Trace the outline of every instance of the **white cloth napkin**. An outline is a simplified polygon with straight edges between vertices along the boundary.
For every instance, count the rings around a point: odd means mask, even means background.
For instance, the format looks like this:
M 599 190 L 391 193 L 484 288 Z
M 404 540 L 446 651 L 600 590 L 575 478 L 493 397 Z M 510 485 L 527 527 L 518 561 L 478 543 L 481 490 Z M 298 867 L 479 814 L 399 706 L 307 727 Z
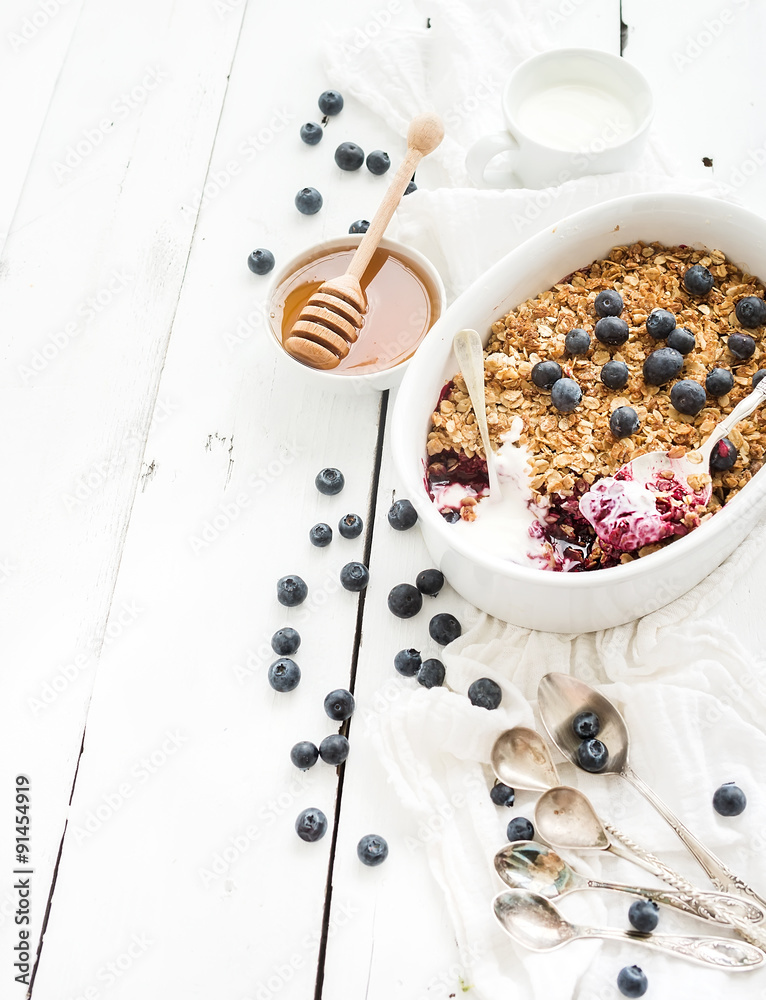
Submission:
M 427 691 L 402 678 L 401 695 L 390 711 L 370 722 L 392 782 L 416 821 L 430 868 L 444 893 L 464 965 L 463 979 L 477 1000 L 610 1000 L 617 997 L 616 976 L 622 965 L 640 964 L 649 975 L 651 996 L 766 997 L 766 970 L 731 975 L 644 950 L 637 944 L 574 943 L 553 954 L 534 954 L 510 942 L 491 914 L 491 899 L 504 887 L 493 870 L 492 856 L 506 842 L 505 825 L 514 814 L 533 818 L 535 795 L 519 791 L 515 807 L 501 810 L 490 802 L 489 750 L 499 731 L 514 725 L 538 725 L 534 712 L 538 679 L 548 671 L 573 672 L 615 700 L 624 712 L 632 735 L 631 762 L 686 823 L 738 873 L 765 895 L 766 802 L 759 793 L 766 780 L 766 665 L 748 652 L 715 616 L 715 601 L 740 578 L 766 538 L 766 527 L 760 527 L 745 546 L 688 595 L 640 621 L 598 633 L 567 636 L 528 631 L 478 614 L 462 637 L 444 651 L 448 688 Z M 509 0 L 399 0 L 403 12 L 373 39 L 357 34 L 341 36 L 327 54 L 327 73 L 332 82 L 404 135 L 413 113 L 433 107 L 446 119 L 447 137 L 432 157 L 442 188 L 414 192 L 399 207 L 397 237 L 425 252 L 441 272 L 451 300 L 508 251 L 559 218 L 604 200 L 640 191 L 693 191 L 720 194 L 712 184 L 679 178 L 659 145 L 653 140 L 633 172 L 583 178 L 543 190 L 479 191 L 469 185 L 464 166 L 465 151 L 478 136 L 502 128 L 499 92 L 516 64 L 551 45 L 544 4 Z M 615 777 L 589 776 L 562 762 L 561 781 L 581 787 L 604 816 L 704 888 L 712 888 L 670 829 L 632 789 Z M 566 916 L 585 924 L 627 927 L 628 896 L 592 892 L 569 895 L 560 905 Z M 579 870 L 638 885 L 662 885 L 651 876 L 609 855 L 567 855 Z M 732 779 L 749 793 L 748 809 L 737 819 L 720 819 L 710 805 L 714 789 Z M 489 676 L 503 687 L 503 705 L 493 713 L 472 706 L 465 695 L 471 681 Z M 663 909 L 661 931 L 719 934 L 716 926 Z

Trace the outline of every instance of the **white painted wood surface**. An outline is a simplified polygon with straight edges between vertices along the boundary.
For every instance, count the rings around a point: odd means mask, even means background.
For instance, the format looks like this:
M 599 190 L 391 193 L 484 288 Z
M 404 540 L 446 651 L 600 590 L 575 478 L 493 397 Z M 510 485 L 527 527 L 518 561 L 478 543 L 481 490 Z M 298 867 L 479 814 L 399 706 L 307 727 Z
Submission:
M 14 774 L 29 773 L 33 792 L 33 941 L 38 941 L 62 837 L 63 848 L 33 996 L 42 1000 L 149 998 L 446 998 L 460 990 L 459 962 L 448 918 L 417 845 L 419 834 L 387 785 L 371 739 L 376 717 L 397 694 L 392 654 L 419 639 L 425 625 L 394 621 L 384 606 L 390 585 L 413 577 L 429 562 L 418 533 L 394 534 L 384 520 L 398 482 L 384 441 L 378 489 L 374 490 L 380 397 L 335 398 L 295 388 L 262 342 L 264 283 L 243 266 L 249 250 L 266 245 L 281 259 L 373 212 L 386 178 L 339 174 L 328 152 L 345 138 L 401 156 L 404 143 L 350 101 L 317 150 L 299 143 L 297 127 L 316 116 L 323 42 L 349 15 L 345 4 L 256 5 L 232 0 L 139 0 L 120 10 L 89 0 L 35 4 L 13 0 L 0 13 L 0 83 L 15 97 L 0 108 L 6 143 L 0 192 L 0 238 L 8 234 L 0 267 L 4 500 L 0 717 L 4 865 L 0 867 L 0 996 L 24 996 L 14 981 L 10 796 Z M 764 14 L 756 4 L 731 3 L 731 19 L 711 0 L 683 12 L 657 0 L 623 0 L 627 57 L 647 74 L 660 95 L 656 129 L 685 172 L 728 182 L 747 206 L 766 214 L 766 134 L 759 50 Z M 351 725 L 352 753 L 344 774 L 333 858 L 339 775 L 322 763 L 302 777 L 288 761 L 289 748 L 299 739 L 319 740 L 334 729 L 321 710 L 325 692 L 348 683 L 355 668 L 359 712 Z M 620 50 L 619 11 L 615 0 L 547 0 L 548 22 L 554 42 Z M 285 622 L 301 630 L 303 682 L 292 695 L 276 696 L 266 684 L 270 635 Z M 756 568 L 722 608 L 748 641 L 762 641 L 758 610 L 766 593 L 766 570 Z M 369 520 L 364 538 L 316 551 L 305 537 L 311 524 L 354 510 Z M 362 642 L 354 663 L 359 600 L 337 587 L 338 568 L 368 546 L 372 580 L 364 603 Z M 324 808 L 332 827 L 320 844 L 304 845 L 292 832 L 294 816 L 309 804 Z M 312 588 L 308 604 L 287 613 L 274 600 L 275 580 L 286 572 L 300 572 Z M 361 869 L 354 853 L 358 837 L 373 830 L 388 837 L 393 854 L 380 870 Z M 344 469 L 348 486 L 338 498 L 321 498 L 311 480 L 327 463 Z M 317 217 L 302 218 L 291 208 L 294 192 L 309 183 L 323 191 L 326 205 Z M 364 0 L 352 16 L 362 26 L 381 5 Z M 470 615 L 454 594 L 446 593 L 439 606 Z M 23 44 L 15 41 L 26 20 L 40 25 Z

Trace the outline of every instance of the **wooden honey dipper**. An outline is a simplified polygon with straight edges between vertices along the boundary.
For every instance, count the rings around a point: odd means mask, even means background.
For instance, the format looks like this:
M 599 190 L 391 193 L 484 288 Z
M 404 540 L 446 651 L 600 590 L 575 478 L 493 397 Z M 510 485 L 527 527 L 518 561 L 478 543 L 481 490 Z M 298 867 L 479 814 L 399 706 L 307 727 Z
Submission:
M 298 360 L 317 369 L 335 368 L 348 353 L 351 345 L 356 342 L 363 323 L 367 302 L 360 282 L 420 160 L 439 145 L 445 133 L 441 120 L 436 114 L 428 113 L 415 117 L 410 123 L 407 135 L 407 153 L 378 208 L 368 229 L 359 244 L 344 275 L 326 281 L 312 294 L 284 343 L 285 350 Z

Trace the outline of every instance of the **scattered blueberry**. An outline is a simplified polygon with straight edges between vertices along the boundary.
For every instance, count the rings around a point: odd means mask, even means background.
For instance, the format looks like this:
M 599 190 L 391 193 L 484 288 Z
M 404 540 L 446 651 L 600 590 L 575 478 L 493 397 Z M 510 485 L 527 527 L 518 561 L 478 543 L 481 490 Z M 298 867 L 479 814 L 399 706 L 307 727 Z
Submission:
M 678 374 L 683 366 L 683 357 L 677 350 L 667 347 L 663 347 L 652 352 L 645 360 L 643 366 L 643 374 L 645 382 L 650 385 L 664 385 Z
M 627 383 L 629 379 L 629 370 L 627 365 L 622 361 L 611 360 L 602 367 L 600 375 L 602 383 L 611 389 L 618 390 L 624 387 Z
M 689 268 L 683 275 L 683 283 L 686 289 L 690 294 L 701 297 L 707 294 L 712 288 L 714 284 L 714 279 L 712 273 L 704 265 L 696 264 Z
M 582 399 L 582 391 L 577 382 L 569 378 L 560 378 L 553 386 L 551 393 L 551 401 L 559 412 L 566 413 L 572 412 L 578 406 Z
M 279 579 L 277 583 L 277 599 L 282 606 L 293 607 L 300 605 L 306 598 L 308 594 L 308 588 L 303 579 L 296 575 L 290 575 Z
M 413 617 L 421 610 L 423 599 L 419 590 L 410 584 L 403 583 L 393 587 L 388 596 L 388 608 L 397 617 L 404 619 Z
M 732 468 L 736 461 L 738 456 L 738 450 L 729 439 L 725 437 L 715 445 L 711 454 L 710 465 L 710 469 L 715 472 L 720 472 L 727 471 Z
M 633 407 L 627 406 L 622 406 L 615 409 L 610 416 L 610 429 L 614 436 L 618 438 L 623 438 L 631 436 L 638 431 L 640 424 L 637 412 Z
M 499 806 L 509 807 L 513 806 L 515 799 L 515 790 L 509 786 L 501 782 L 497 782 L 490 791 L 490 797 L 493 803 Z
M 319 758 L 319 750 L 311 741 L 301 741 L 293 746 L 290 752 L 290 758 L 292 763 L 298 768 L 302 770 L 307 770 L 316 764 Z
M 550 390 L 557 380 L 561 379 L 563 374 L 562 370 L 559 364 L 554 361 L 543 361 L 535 364 L 532 369 L 531 374 L 531 379 L 536 386 L 543 389 Z
M 445 582 L 443 573 L 436 569 L 427 569 L 419 573 L 416 578 L 416 587 L 422 594 L 435 597 L 441 590 Z
M 727 340 L 727 346 L 730 352 L 737 358 L 741 360 L 748 360 L 753 354 L 756 347 L 756 343 L 753 337 L 747 334 L 735 334 L 729 336 Z
M 741 814 L 744 810 L 746 806 L 746 797 L 743 791 L 737 786 L 731 782 L 719 787 L 714 794 L 713 799 L 713 807 L 720 815 L 729 817 Z
M 584 329 L 576 328 L 569 331 L 565 338 L 565 349 L 573 356 L 586 355 L 591 345 L 591 339 L 589 334 Z
M 329 718 L 335 721 L 344 721 L 353 715 L 355 708 L 355 700 L 352 694 L 346 689 L 337 689 L 329 693 L 324 700 L 324 709 Z
M 649 315 L 646 320 L 646 327 L 647 331 L 653 338 L 658 340 L 666 338 L 676 327 L 676 316 L 671 312 L 664 309 L 654 309 Z
M 342 537 L 348 539 L 353 539 L 359 536 L 363 530 L 363 522 L 360 516 L 356 514 L 347 514 L 339 521 L 338 530 Z
M 371 223 L 367 220 L 361 219 L 363 220 L 358 220 L 351 224 L 349 231 L 350 234 L 362 234 L 366 233 Z
M 363 563 L 357 562 L 351 562 L 343 566 L 340 572 L 340 581 L 342 586 L 347 590 L 353 592 L 360 592 L 365 589 L 369 581 L 369 572 L 367 568 Z
M 297 818 L 295 824 L 295 828 L 296 832 L 301 839 L 307 842 L 314 842 L 320 840 L 325 834 L 327 830 L 327 820 L 325 814 L 318 808 L 312 807 L 302 811 Z
M 337 166 L 346 171 L 353 171 L 359 169 L 364 162 L 365 157 L 364 152 L 358 145 L 352 142 L 344 142 L 339 145 L 335 151 L 334 158 Z
M 294 628 L 288 627 L 283 627 L 273 634 L 271 641 L 271 645 L 274 652 L 279 656 L 289 656 L 297 651 L 301 643 L 301 638 L 298 632 Z
M 761 298 L 753 296 L 749 296 L 741 299 L 736 303 L 735 311 L 737 319 L 743 327 L 752 329 L 766 324 L 766 302 Z
M 526 840 L 527 841 L 534 839 L 534 828 L 532 823 L 527 819 L 523 817 L 516 817 L 508 823 L 507 830 L 507 838 L 510 842 Z
M 579 764 L 584 770 L 595 773 L 601 771 L 607 765 L 609 753 L 607 748 L 603 742 L 597 739 L 591 738 L 583 741 L 579 746 L 577 752 L 577 759 Z
M 384 862 L 388 856 L 389 850 L 386 840 L 382 837 L 374 835 L 368 835 L 361 838 L 357 846 L 357 854 L 359 859 L 364 865 L 372 867 L 376 866 Z
M 401 675 L 411 677 L 416 675 L 422 663 L 421 653 L 413 648 L 400 650 L 394 657 L 394 664 L 396 669 Z
M 344 736 L 337 734 L 333 734 L 323 739 L 319 747 L 319 754 L 324 763 L 334 766 L 338 766 L 344 762 L 347 758 L 349 753 L 350 747 L 348 739 Z
M 700 412 L 706 404 L 707 400 L 705 388 L 699 383 L 690 379 L 684 379 L 674 384 L 671 390 L 670 397 L 671 403 L 679 413 L 693 416 Z
M 295 206 L 301 214 L 310 215 L 316 214 L 322 208 L 323 200 L 321 195 L 318 190 L 312 187 L 304 187 L 295 195 Z
M 755 388 L 758 384 L 766 375 L 766 369 L 760 369 L 756 371 L 752 377 L 752 388 Z M 732 383 L 733 385 L 733 378 Z
M 386 173 L 390 167 L 390 158 L 388 154 L 381 150 L 374 150 L 367 156 L 366 165 L 369 171 L 375 175 L 381 175 Z
M 683 355 L 689 354 L 696 345 L 695 335 L 685 327 L 678 327 L 669 334 L 667 341 L 667 346 L 676 350 Z
M 404 196 L 408 195 L 412 193 L 417 189 L 417 185 L 414 180 L 411 180 L 408 185 L 404 192 Z
M 311 145 L 315 145 L 319 143 L 323 136 L 323 130 L 321 126 L 313 122 L 308 122 L 301 126 L 300 131 L 300 137 L 304 143 Z
M 595 738 L 598 734 L 600 730 L 600 720 L 597 714 L 591 711 L 583 711 L 574 717 L 572 724 L 572 731 L 579 739 L 584 740 Z
M 656 929 L 659 919 L 659 907 L 655 902 L 644 899 L 638 899 L 629 908 L 628 918 L 632 926 L 639 932 L 648 934 Z
M 323 468 L 317 475 L 315 479 L 315 484 L 318 491 L 324 495 L 336 495 L 342 490 L 345 484 L 345 480 L 343 475 L 338 469 L 332 468 Z
M 418 683 L 427 688 L 442 686 L 444 682 L 446 673 L 444 665 L 441 661 L 435 658 L 429 658 L 422 663 L 418 671 L 417 676 Z
M 441 613 L 432 617 L 429 623 L 429 634 L 434 641 L 443 646 L 447 645 L 459 637 L 462 633 L 462 628 L 460 623 L 455 616 L 449 613 Z
M 406 530 L 414 526 L 418 519 L 417 512 L 411 502 L 405 498 L 394 502 L 389 510 L 387 515 L 389 524 L 395 529 L 401 531 Z
M 612 317 L 619 316 L 623 310 L 624 306 L 621 295 L 616 290 L 604 290 L 597 295 L 594 302 L 594 307 L 596 314 L 600 317 Z
M 731 370 L 720 368 L 715 368 L 707 375 L 705 385 L 707 391 L 711 396 L 718 397 L 726 394 L 731 391 L 734 385 L 734 378 Z
M 338 114 L 342 109 L 344 105 L 344 101 L 342 96 L 337 90 L 327 90 L 322 93 L 318 100 L 319 107 L 323 114 L 333 116 Z
M 631 998 L 638 998 L 644 995 L 648 988 L 648 981 L 646 976 L 639 966 L 634 965 L 630 967 L 624 967 L 619 973 L 617 979 L 617 985 L 622 995 Z
M 260 248 L 253 251 L 248 257 L 247 263 L 250 270 L 257 275 L 264 275 L 270 272 L 275 266 L 275 259 L 273 253 L 267 249 Z
M 268 671 L 268 679 L 269 683 L 274 690 L 281 693 L 286 693 L 295 689 L 299 684 L 301 677 L 301 672 L 299 666 L 291 659 L 283 657 L 271 664 Z
M 598 320 L 595 325 L 594 332 L 597 339 L 602 343 L 609 346 L 619 346 L 623 344 L 628 340 L 629 334 L 629 328 L 627 323 L 619 317 L 610 315 Z
M 481 678 L 472 683 L 468 690 L 468 695 L 469 699 L 473 705 L 479 707 L 489 710 L 493 710 L 498 708 L 502 700 L 502 691 L 499 685 L 494 681 L 488 678 Z
M 325 547 L 331 543 L 333 534 L 331 527 L 325 523 L 317 523 L 310 529 L 309 536 L 311 542 L 314 546 L 321 547 Z

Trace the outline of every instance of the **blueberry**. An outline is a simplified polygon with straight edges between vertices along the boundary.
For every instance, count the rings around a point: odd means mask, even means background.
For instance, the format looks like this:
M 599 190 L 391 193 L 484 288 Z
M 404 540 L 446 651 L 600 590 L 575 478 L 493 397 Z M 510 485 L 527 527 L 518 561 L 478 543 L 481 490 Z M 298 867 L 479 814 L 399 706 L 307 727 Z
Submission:
M 705 387 L 707 391 L 711 396 L 718 397 L 726 394 L 730 392 L 734 385 L 734 378 L 731 370 L 720 368 L 714 368 L 706 377 Z
M 596 314 L 600 317 L 611 317 L 618 316 L 623 311 L 624 305 L 621 295 L 616 290 L 604 290 L 597 295 L 594 302 L 594 307 Z
M 554 361 L 543 361 L 535 364 L 532 369 L 531 374 L 531 379 L 536 386 L 543 389 L 550 390 L 557 380 L 561 379 L 563 374 L 562 370 L 559 364 Z
M 317 123 L 309 122 L 301 126 L 300 131 L 300 137 L 304 143 L 311 145 L 315 145 L 319 143 L 323 136 L 323 129 Z
M 609 423 L 612 434 L 618 438 L 623 438 L 631 436 L 638 431 L 640 424 L 637 412 L 633 407 L 627 406 L 622 406 L 615 409 L 611 414 Z
M 295 206 L 301 214 L 308 215 L 316 214 L 322 208 L 323 200 L 321 195 L 318 190 L 312 187 L 304 187 L 295 195 Z
M 584 740 L 595 738 L 598 734 L 600 730 L 600 720 L 597 714 L 591 711 L 583 711 L 574 717 L 572 724 L 572 731 L 579 739 Z
M 585 740 L 578 746 L 577 755 L 577 759 L 579 764 L 584 770 L 595 773 L 603 770 L 607 765 L 609 753 L 607 747 L 598 739 L 593 738 Z
M 577 382 L 569 378 L 561 378 L 554 385 L 551 391 L 551 401 L 559 412 L 566 413 L 572 412 L 578 406 L 582 399 L 582 391 Z
M 418 519 L 417 512 L 411 502 L 405 498 L 394 502 L 389 510 L 387 515 L 389 524 L 395 529 L 401 531 L 406 530 L 414 526 Z
M 352 694 L 346 689 L 337 689 L 329 693 L 324 700 L 324 709 L 329 718 L 335 721 L 344 721 L 352 716 L 355 709 L 355 700 Z
M 462 628 L 460 623 L 455 616 L 449 613 L 441 613 L 432 617 L 429 623 L 429 634 L 434 641 L 443 646 L 447 645 L 459 637 L 462 633 Z
M 302 770 L 307 770 L 316 764 L 319 758 L 319 750 L 311 741 L 301 741 L 293 746 L 290 752 L 290 758 L 292 763 L 298 768 Z
M 421 665 L 422 660 L 420 652 L 412 648 L 400 650 L 394 657 L 394 664 L 396 669 L 401 675 L 411 677 L 416 675 Z
M 435 597 L 441 590 L 445 581 L 444 576 L 438 569 L 427 569 L 419 573 L 416 578 L 416 587 L 422 594 Z
M 755 328 L 766 324 L 766 302 L 761 298 L 753 296 L 749 296 L 741 299 L 736 303 L 735 311 L 737 319 L 742 326 L 746 328 Z
M 624 967 L 619 973 L 617 979 L 617 985 L 622 995 L 631 998 L 638 998 L 644 995 L 648 988 L 648 981 L 646 976 L 639 966 Z
M 388 608 L 396 617 L 404 619 L 413 617 L 421 610 L 423 599 L 419 589 L 409 584 L 403 583 L 393 587 L 388 596 Z
M 384 838 L 376 835 L 367 835 L 361 838 L 357 846 L 357 854 L 359 859 L 364 865 L 372 867 L 379 865 L 385 861 L 389 852 L 388 844 Z
M 350 234 L 362 234 L 366 233 L 371 223 L 367 220 L 361 219 L 352 223 L 348 230 Z
M 532 823 L 527 819 L 523 817 L 516 817 L 509 822 L 507 826 L 507 839 L 511 842 L 524 840 L 529 841 L 534 839 L 534 828 Z
M 655 930 L 659 920 L 659 907 L 655 902 L 644 899 L 638 899 L 629 908 L 628 918 L 631 924 L 637 931 L 647 934 Z
M 340 581 L 342 586 L 347 590 L 353 592 L 360 592 L 365 589 L 369 581 L 369 572 L 367 568 L 363 563 L 357 562 L 351 562 L 343 566 L 340 572 Z
M 603 384 L 609 388 L 615 390 L 622 389 L 627 383 L 629 379 L 629 370 L 627 365 L 622 361 L 611 360 L 602 367 L 600 377 Z
M 301 638 L 298 632 L 294 628 L 288 627 L 284 627 L 275 632 L 271 639 L 271 645 L 274 652 L 279 656 L 289 656 L 297 651 L 301 643 Z
M 570 354 L 574 356 L 587 354 L 591 344 L 591 339 L 589 334 L 584 329 L 574 328 L 565 336 L 565 348 Z
M 353 539 L 359 536 L 363 530 L 363 522 L 360 516 L 356 514 L 347 514 L 339 521 L 338 530 L 342 537 L 348 539 Z
M 375 175 L 381 175 L 386 173 L 390 167 L 390 159 L 388 154 L 381 150 L 374 150 L 366 157 L 366 165 L 369 171 Z
M 344 100 L 340 93 L 335 90 L 326 90 L 320 96 L 318 100 L 319 107 L 323 114 L 333 116 L 338 114 L 342 109 L 344 105 Z
M 756 371 L 752 377 L 752 388 L 755 388 L 758 384 L 766 375 L 766 369 L 760 369 Z M 733 378 L 732 383 L 733 385 Z
M 714 279 L 712 273 L 704 265 L 696 264 L 689 268 L 683 275 L 683 283 L 686 289 L 690 294 L 701 297 L 707 294 L 712 288 L 714 284 Z
M 472 683 L 468 690 L 468 695 L 469 699 L 473 705 L 479 707 L 489 710 L 493 710 L 498 708 L 502 699 L 502 692 L 500 686 L 494 681 L 488 678 L 481 678 Z
M 435 658 L 429 658 L 422 663 L 418 671 L 417 676 L 418 683 L 429 689 L 435 687 L 442 686 L 444 682 L 446 673 L 444 665 L 441 661 Z
M 450 509 L 441 512 L 442 516 L 446 522 L 452 524 L 457 522 L 461 520 L 460 514 L 457 510 Z
M 684 379 L 674 384 L 671 390 L 670 397 L 671 403 L 679 413 L 693 416 L 700 412 L 707 402 L 706 392 L 702 385 L 692 379 Z
M 725 437 L 715 445 L 711 454 L 710 465 L 710 470 L 716 472 L 728 471 L 736 462 L 738 455 L 738 450 L 729 439 Z
M 683 357 L 677 350 L 667 347 L 663 347 L 652 352 L 645 360 L 643 366 L 643 374 L 645 382 L 650 385 L 664 385 L 678 374 L 683 366 Z
M 323 547 L 329 545 L 332 540 L 333 533 L 331 527 L 325 523 L 317 523 L 310 529 L 309 536 L 311 542 L 314 546 Z
M 247 263 L 250 270 L 257 275 L 264 275 L 270 272 L 275 266 L 275 259 L 273 253 L 267 249 L 260 248 L 253 251 L 248 257 Z
M 629 328 L 627 323 L 622 319 L 616 316 L 607 316 L 597 321 L 594 328 L 594 332 L 597 339 L 602 343 L 609 346 L 619 346 L 623 344 L 628 340 L 629 334 Z
M 274 690 L 281 693 L 286 693 L 295 689 L 299 684 L 301 677 L 301 671 L 296 662 L 286 657 L 281 658 L 272 663 L 268 671 L 268 679 L 269 683 Z
M 323 468 L 317 475 L 315 479 L 315 484 L 318 491 L 324 495 L 336 495 L 342 490 L 345 484 L 345 480 L 343 475 L 338 469 L 332 468 Z
M 323 739 L 319 747 L 319 754 L 324 763 L 334 766 L 338 766 L 344 762 L 347 758 L 349 753 L 350 747 L 348 739 L 344 736 L 337 734 L 333 734 Z
M 515 792 L 513 788 L 501 782 L 497 782 L 490 791 L 490 797 L 493 803 L 499 806 L 509 807 L 513 806 L 515 799 Z
M 747 334 L 735 334 L 729 336 L 727 340 L 727 346 L 730 352 L 737 358 L 741 360 L 748 360 L 753 354 L 757 345 L 754 338 Z
M 280 604 L 287 607 L 294 607 L 300 605 L 306 598 L 308 594 L 308 588 L 303 579 L 296 575 L 290 575 L 279 579 L 277 583 L 277 598 Z
M 685 327 L 678 327 L 669 334 L 667 341 L 667 346 L 676 350 L 683 355 L 689 354 L 696 345 L 695 335 Z
M 408 185 L 404 192 L 404 196 L 408 195 L 412 193 L 417 189 L 417 185 L 414 180 L 411 180 Z
M 336 150 L 334 156 L 337 166 L 346 171 L 353 171 L 359 169 L 364 161 L 364 151 L 356 144 L 352 142 L 344 142 L 339 145 Z
M 320 840 L 326 833 L 328 824 L 325 814 L 318 808 L 312 807 L 302 811 L 297 818 L 295 824 L 295 828 L 296 832 L 301 839 L 307 842 L 314 842 Z
M 736 816 L 742 813 L 746 806 L 746 797 L 743 791 L 732 782 L 724 784 L 717 789 L 713 797 L 713 806 L 716 812 L 723 816 Z
M 676 327 L 676 316 L 671 312 L 664 309 L 654 309 L 649 315 L 646 320 L 646 327 L 647 331 L 653 338 L 658 340 L 666 338 Z

